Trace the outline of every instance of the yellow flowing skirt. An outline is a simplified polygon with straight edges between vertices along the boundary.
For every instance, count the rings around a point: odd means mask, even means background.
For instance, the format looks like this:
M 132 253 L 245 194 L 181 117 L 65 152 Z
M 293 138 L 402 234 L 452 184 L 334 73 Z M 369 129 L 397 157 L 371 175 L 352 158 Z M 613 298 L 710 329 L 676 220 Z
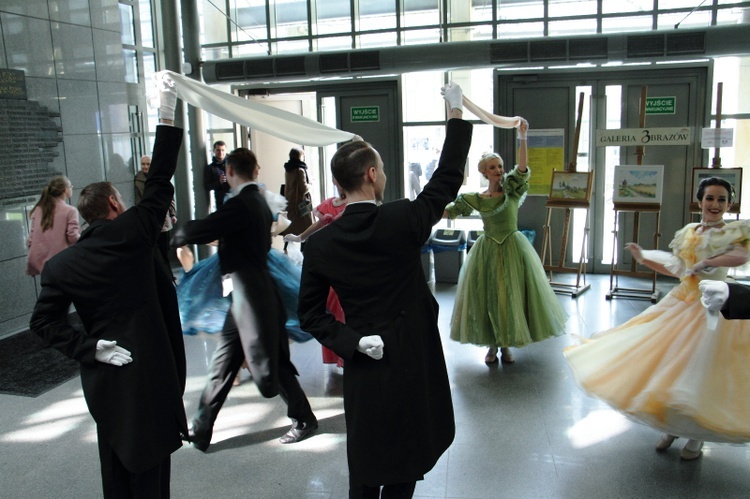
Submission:
M 750 321 L 719 319 L 715 330 L 708 330 L 706 310 L 700 305 L 700 293 L 695 279 L 688 279 L 676 287 L 660 302 L 620 326 L 598 334 L 581 345 L 566 349 L 565 354 L 579 384 L 590 394 L 601 399 L 633 419 L 670 434 L 707 441 L 742 443 L 750 440 Z

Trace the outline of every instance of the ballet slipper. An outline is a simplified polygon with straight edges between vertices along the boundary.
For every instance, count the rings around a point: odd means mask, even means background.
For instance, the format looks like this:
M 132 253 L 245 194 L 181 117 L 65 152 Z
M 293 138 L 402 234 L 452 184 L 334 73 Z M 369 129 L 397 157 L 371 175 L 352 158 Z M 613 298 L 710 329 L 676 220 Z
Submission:
M 501 348 L 501 359 L 502 363 L 507 364 L 511 364 L 515 362 L 514 356 L 513 356 L 508 347 L 505 347 Z
M 657 451 L 663 451 L 667 450 L 678 437 L 673 435 L 667 434 L 663 434 L 655 447 Z
M 485 357 L 485 363 L 489 365 L 494 364 L 498 362 L 497 351 L 497 347 L 490 347 L 489 351 L 488 352 Z
M 680 456 L 682 460 L 689 461 L 697 459 L 701 457 L 703 453 L 702 450 L 704 443 L 703 441 L 697 440 L 689 439 L 681 451 Z

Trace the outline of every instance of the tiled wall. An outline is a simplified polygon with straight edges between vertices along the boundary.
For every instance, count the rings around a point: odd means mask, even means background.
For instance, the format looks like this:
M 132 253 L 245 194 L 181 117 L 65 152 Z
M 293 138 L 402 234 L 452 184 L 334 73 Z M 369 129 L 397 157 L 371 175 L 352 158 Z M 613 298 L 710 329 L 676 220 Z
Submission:
M 132 203 L 134 166 L 131 154 L 124 61 L 122 55 L 120 19 L 118 0 L 1 0 L 0 5 L 0 67 L 25 71 L 28 98 L 61 115 L 56 119 L 62 128 L 63 141 L 58 148 L 59 155 L 51 166 L 68 176 L 75 187 L 72 202 L 77 203 L 79 189 L 91 182 L 105 180 L 113 182 L 127 203 Z M 38 290 L 39 280 L 25 275 L 28 207 L 0 211 L 0 338 L 27 327 Z

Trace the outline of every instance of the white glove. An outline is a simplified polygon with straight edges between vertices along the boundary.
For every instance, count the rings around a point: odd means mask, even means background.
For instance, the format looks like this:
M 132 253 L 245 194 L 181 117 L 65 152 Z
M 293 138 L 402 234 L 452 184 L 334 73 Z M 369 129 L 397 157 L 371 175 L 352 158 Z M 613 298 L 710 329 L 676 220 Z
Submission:
M 284 236 L 284 241 L 287 242 L 291 242 L 300 243 L 302 240 L 300 236 L 292 234 L 288 234 Z
M 521 140 L 526 140 L 527 138 L 527 133 L 529 126 L 528 121 L 521 117 L 521 121 L 518 128 L 518 138 Z
M 462 91 L 461 87 L 457 84 L 451 81 L 450 83 L 445 86 L 441 88 L 441 94 L 446 101 L 449 105 L 451 110 L 456 109 L 462 110 L 462 99 L 463 101 Z
M 173 80 L 166 72 L 162 71 L 155 74 L 157 87 L 159 91 L 159 117 L 162 119 L 174 121 L 177 96 Z
M 110 364 L 116 366 L 122 366 L 131 362 L 132 362 L 131 352 L 117 345 L 116 341 L 102 340 L 98 340 L 95 353 L 95 360 L 102 363 Z
M 370 336 L 365 336 L 361 338 L 357 347 L 358 351 L 367 355 L 375 360 L 379 360 L 383 358 L 384 344 L 380 335 L 372 335 Z
M 701 303 L 707 310 L 717 312 L 721 310 L 729 297 L 729 289 L 727 284 L 722 281 L 708 280 L 704 280 L 699 283 L 699 288 L 702 294 Z
M 634 259 L 639 263 L 643 263 L 644 259 L 642 252 L 642 248 L 638 244 L 630 242 L 625 245 L 625 249 L 631 252 Z

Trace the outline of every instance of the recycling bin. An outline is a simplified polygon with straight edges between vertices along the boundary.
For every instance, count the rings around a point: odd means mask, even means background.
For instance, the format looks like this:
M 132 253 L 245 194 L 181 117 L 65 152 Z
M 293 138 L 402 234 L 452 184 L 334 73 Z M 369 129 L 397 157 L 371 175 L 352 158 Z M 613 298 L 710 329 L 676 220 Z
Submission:
M 520 232 L 528 239 L 532 246 L 534 245 L 535 238 L 536 234 L 536 230 L 526 229 L 519 229 Z
M 455 229 L 437 229 L 431 238 L 430 246 L 432 250 L 434 267 L 435 281 L 443 283 L 457 283 L 460 270 L 465 257 L 466 243 L 466 236 L 464 231 Z

